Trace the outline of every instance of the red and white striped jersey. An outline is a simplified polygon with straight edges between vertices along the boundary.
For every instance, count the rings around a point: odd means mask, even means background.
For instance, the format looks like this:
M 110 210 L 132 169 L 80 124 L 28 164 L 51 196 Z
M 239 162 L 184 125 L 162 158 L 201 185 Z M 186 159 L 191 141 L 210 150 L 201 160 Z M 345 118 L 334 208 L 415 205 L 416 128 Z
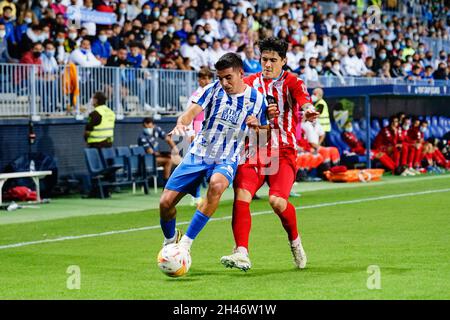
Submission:
M 244 78 L 245 83 L 267 96 L 268 95 L 273 96 L 277 101 L 279 112 L 279 116 L 271 121 L 271 129 L 277 129 L 279 133 L 278 138 L 274 140 L 272 135 L 272 147 L 276 147 L 277 145 L 281 148 L 291 148 L 296 149 L 296 131 L 297 125 L 300 120 L 298 116 L 298 108 L 308 103 L 312 103 L 308 92 L 306 86 L 303 81 L 293 74 L 283 70 L 281 76 L 276 79 L 264 79 L 261 72 L 256 73 Z

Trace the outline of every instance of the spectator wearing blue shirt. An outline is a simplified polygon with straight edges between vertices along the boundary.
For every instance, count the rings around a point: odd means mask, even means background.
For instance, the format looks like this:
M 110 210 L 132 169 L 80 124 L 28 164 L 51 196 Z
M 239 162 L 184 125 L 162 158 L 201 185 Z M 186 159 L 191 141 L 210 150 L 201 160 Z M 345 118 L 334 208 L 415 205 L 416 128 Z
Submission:
M 162 129 L 154 124 L 154 118 L 148 117 L 143 119 L 143 130 L 138 137 L 138 145 L 144 147 L 146 154 L 153 154 L 156 159 L 157 166 L 163 166 L 164 170 L 163 177 L 165 183 L 170 175 L 173 165 L 171 153 L 176 154 L 179 152 L 176 146 L 171 137 L 166 134 Z M 166 141 L 170 147 L 172 151 L 170 152 L 161 152 L 159 144 L 160 139 Z
M 262 67 L 259 61 L 255 59 L 254 58 L 254 50 L 252 46 L 247 46 L 244 51 L 245 54 L 245 58 L 243 59 L 244 71 L 246 73 L 254 73 L 262 71 Z
M 98 38 L 93 42 L 91 50 L 94 55 L 97 59 L 106 61 L 111 55 L 112 48 L 110 43 L 108 41 L 107 31 L 104 29 L 99 31 Z
M 4 17 L 0 18 L 0 23 L 3 23 L 5 26 L 6 34 L 5 39 L 11 43 L 15 44 L 16 42 L 14 31 L 14 24 L 12 14 L 12 8 L 9 6 L 5 6 L 3 9 L 3 16 Z
M 142 66 L 143 57 L 142 56 L 140 53 L 140 47 L 138 43 L 132 43 L 130 46 L 130 52 L 128 55 L 127 59 L 130 64 L 135 68 L 141 68 Z
M 28 9 L 21 13 L 18 19 L 17 20 L 15 30 L 15 36 L 17 43 L 20 43 L 24 34 L 26 33 L 29 27 L 33 22 L 37 22 L 37 20 L 34 15 L 33 11 L 32 11 Z
M 423 78 L 422 76 L 421 67 L 417 64 L 413 66 L 411 71 L 408 72 L 405 78 L 405 80 L 413 81 L 418 80 L 422 80 Z

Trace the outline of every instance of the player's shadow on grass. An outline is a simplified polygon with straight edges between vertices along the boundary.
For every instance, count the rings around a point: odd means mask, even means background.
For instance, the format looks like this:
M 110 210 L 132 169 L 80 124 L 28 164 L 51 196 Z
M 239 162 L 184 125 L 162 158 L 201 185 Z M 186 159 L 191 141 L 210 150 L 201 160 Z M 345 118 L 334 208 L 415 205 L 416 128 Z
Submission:
M 303 271 L 307 271 L 307 269 L 301 270 L 297 269 L 293 267 L 292 269 L 284 269 L 286 270 L 278 269 L 265 269 L 263 268 L 253 269 L 246 272 L 237 269 L 233 269 L 213 270 L 201 270 L 197 269 L 189 275 L 191 278 L 202 277 L 211 275 L 216 276 L 234 277 L 238 276 L 247 277 L 257 277 L 269 275 L 276 274 L 298 273 Z

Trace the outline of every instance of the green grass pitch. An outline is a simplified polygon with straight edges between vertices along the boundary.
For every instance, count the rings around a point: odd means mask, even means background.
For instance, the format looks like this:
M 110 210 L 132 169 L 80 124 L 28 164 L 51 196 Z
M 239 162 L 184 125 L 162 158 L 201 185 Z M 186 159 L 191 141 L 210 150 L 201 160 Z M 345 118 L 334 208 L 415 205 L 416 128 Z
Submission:
M 199 235 L 192 248 L 192 265 L 188 276 L 176 279 L 166 277 L 157 268 L 156 257 L 162 242 L 158 213 L 156 209 L 133 212 L 69 217 L 53 220 L 0 224 L 0 299 L 256 299 L 450 299 L 450 175 L 442 179 L 417 179 L 402 183 L 391 183 L 361 187 L 355 184 L 349 187 L 305 192 L 298 198 L 291 198 L 291 202 L 297 207 L 299 227 L 308 259 L 306 270 L 298 270 L 294 268 L 285 233 L 278 218 L 270 210 L 266 196 L 251 205 L 253 216 L 250 251 L 253 268 L 247 273 L 234 269 L 226 269 L 218 262 L 221 256 L 230 253 L 233 245 L 230 218 L 232 203 L 230 199 L 222 202 L 214 218 Z M 91 235 L 115 230 L 129 230 L 123 233 L 70 239 L 62 241 L 13 247 L 4 247 L 11 244 L 70 236 Z M 80 271 L 80 289 L 68 290 L 67 283 L 71 276 L 67 271 L 68 266 L 78 266 Z M 179 208 L 178 222 L 190 221 L 194 208 L 186 205 Z M 378 276 L 380 288 L 367 288 L 373 276 Z M 379 267 L 379 274 L 373 275 L 369 266 Z M 140 230 L 130 230 L 149 226 L 156 227 Z M 187 224 L 179 226 L 186 231 Z

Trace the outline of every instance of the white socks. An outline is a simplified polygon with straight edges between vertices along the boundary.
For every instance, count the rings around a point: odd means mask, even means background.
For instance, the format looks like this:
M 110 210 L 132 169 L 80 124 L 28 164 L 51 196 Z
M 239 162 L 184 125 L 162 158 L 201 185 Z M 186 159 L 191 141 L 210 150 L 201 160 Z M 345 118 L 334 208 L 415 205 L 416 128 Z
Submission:
M 290 245 L 293 247 L 295 247 L 301 244 L 301 240 L 299 235 L 295 240 L 291 241 L 290 240 Z
M 190 250 L 191 247 L 193 242 L 193 239 L 190 239 L 187 235 L 183 235 L 179 243 L 179 245 L 187 249 L 188 250 Z
M 248 252 L 247 248 L 240 246 L 236 248 L 235 251 L 235 252 L 239 252 L 247 256 L 248 256 Z

